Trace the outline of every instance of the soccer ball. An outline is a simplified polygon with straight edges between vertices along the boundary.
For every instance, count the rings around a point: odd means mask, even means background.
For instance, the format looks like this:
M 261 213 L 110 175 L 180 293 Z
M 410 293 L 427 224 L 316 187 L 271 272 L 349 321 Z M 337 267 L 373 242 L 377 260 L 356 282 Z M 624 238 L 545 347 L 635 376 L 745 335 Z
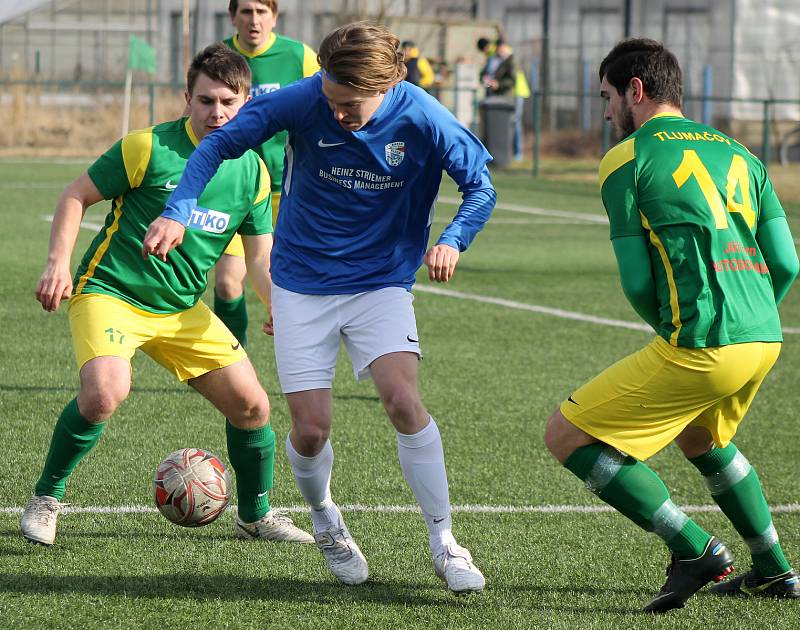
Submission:
M 170 521 L 183 527 L 199 527 L 213 522 L 226 508 L 230 500 L 231 486 L 230 475 L 222 459 L 207 450 L 196 448 L 185 448 L 171 453 L 158 465 L 154 479 L 154 495 L 157 508 Z

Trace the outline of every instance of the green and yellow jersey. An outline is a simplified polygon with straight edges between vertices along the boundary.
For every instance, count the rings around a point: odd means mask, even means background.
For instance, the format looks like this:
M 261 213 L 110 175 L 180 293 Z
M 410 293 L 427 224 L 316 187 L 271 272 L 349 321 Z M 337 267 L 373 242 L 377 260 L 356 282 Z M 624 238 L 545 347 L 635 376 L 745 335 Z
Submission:
M 272 33 L 264 45 L 251 53 L 244 50 L 238 43 L 238 34 L 225 40 L 224 44 L 240 53 L 247 59 L 252 75 L 251 93 L 253 97 L 274 91 L 305 77 L 311 76 L 319 70 L 316 54 L 311 48 L 301 42 Z M 280 131 L 255 150 L 265 162 L 272 179 L 272 191 L 279 192 L 281 188 L 284 153 L 287 131 Z
M 167 199 L 180 180 L 187 161 L 199 142 L 186 117 L 129 134 L 116 143 L 90 166 L 87 173 L 104 198 L 114 200 L 102 228 L 84 255 L 74 280 L 74 294 L 99 293 L 114 296 L 140 309 L 154 313 L 172 313 L 191 308 L 206 289 L 208 271 L 214 266 L 235 233 L 250 235 L 271 233 L 270 178 L 264 164 L 252 150 L 237 159 L 224 161 L 199 199 L 181 245 L 169 253 L 165 263 L 154 257 L 142 260 L 142 242 L 149 224 L 162 213 Z
M 755 237 L 758 227 L 773 218 L 786 216 L 761 163 L 741 144 L 714 129 L 674 114 L 660 114 L 647 121 L 631 136 L 610 150 L 602 160 L 599 171 L 602 199 L 609 217 L 611 238 L 645 235 L 654 276 L 660 319 L 659 335 L 674 346 L 699 348 L 757 341 L 774 343 L 783 339 L 769 271 Z

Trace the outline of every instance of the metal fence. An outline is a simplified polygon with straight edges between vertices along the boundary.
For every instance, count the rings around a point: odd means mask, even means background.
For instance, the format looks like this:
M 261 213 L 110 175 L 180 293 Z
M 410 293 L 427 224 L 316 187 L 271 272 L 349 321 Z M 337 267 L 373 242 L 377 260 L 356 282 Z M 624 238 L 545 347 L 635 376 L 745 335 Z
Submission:
M 121 136 L 124 82 L 120 81 L 71 81 L 16 79 L 0 79 L 0 113 L 7 122 L 0 130 L 0 147 L 8 152 L 16 151 L 91 154 L 100 153 Z M 542 156 L 584 157 L 599 159 L 613 144 L 610 126 L 603 119 L 603 103 L 594 92 L 547 92 L 535 91 L 525 105 L 525 157 L 531 159 L 531 174 L 539 176 Z M 765 162 L 800 162 L 800 118 L 786 118 L 785 113 L 795 108 L 800 112 L 800 100 L 723 98 L 705 95 L 685 97 L 684 110 L 687 116 L 710 125 L 742 142 Z M 130 129 L 140 128 L 180 116 L 183 110 L 183 86 L 173 82 L 155 82 L 143 79 L 134 82 Z M 467 84 L 436 88 L 431 91 L 462 123 L 481 136 L 479 113 L 483 91 Z M 719 113 L 733 110 L 733 104 L 744 105 L 761 115 L 750 119 L 735 118 Z M 721 103 L 729 107 L 711 107 Z
M 743 143 L 766 164 L 776 161 L 784 163 L 800 162 L 800 119 L 775 116 L 776 110 L 786 111 L 788 106 L 795 106 L 800 112 L 800 100 L 775 98 L 755 99 L 689 95 L 684 97 L 684 113 L 695 120 L 711 126 Z M 613 144 L 611 125 L 603 119 L 602 103 L 596 93 L 580 92 L 550 92 L 534 91 L 530 100 L 528 110 L 531 120 L 531 140 L 532 172 L 534 176 L 539 176 L 542 153 L 553 153 L 553 144 L 557 146 L 559 137 L 572 137 L 578 131 L 584 150 L 594 151 L 599 159 Z M 761 112 L 761 117 L 754 119 L 744 119 L 712 113 L 713 103 L 751 105 Z M 572 121 L 552 116 L 552 101 L 558 98 L 572 98 L 579 104 L 572 112 Z M 549 147 L 542 147 L 545 137 L 551 140 Z

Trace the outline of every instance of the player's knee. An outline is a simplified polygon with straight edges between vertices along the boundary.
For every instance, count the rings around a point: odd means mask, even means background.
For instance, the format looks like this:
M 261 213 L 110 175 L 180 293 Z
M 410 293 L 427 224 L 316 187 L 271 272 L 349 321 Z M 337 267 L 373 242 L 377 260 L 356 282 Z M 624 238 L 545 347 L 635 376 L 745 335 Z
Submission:
M 563 417 L 559 408 L 556 408 L 549 417 L 545 427 L 544 438 L 545 445 L 553 456 L 559 458 L 559 452 L 563 447 L 563 438 L 562 433 L 559 429 Z
M 383 402 L 386 412 L 397 429 L 404 433 L 399 425 L 414 425 L 418 424 L 420 418 L 424 418 L 427 422 L 427 417 L 420 399 L 416 392 L 406 389 L 396 389 L 383 397 Z
M 243 293 L 243 284 L 239 279 L 228 274 L 222 274 L 218 273 L 215 280 L 215 293 L 220 299 L 228 301 L 238 299 Z
M 270 406 L 268 398 L 265 393 L 264 395 L 254 398 L 243 403 L 240 410 L 235 414 L 230 414 L 228 419 L 234 427 L 244 430 L 255 430 L 263 427 L 269 423 L 270 415 Z
M 304 455 L 309 454 L 316 454 L 321 451 L 329 437 L 330 432 L 328 428 L 320 423 L 311 421 L 294 421 L 292 429 L 292 440 L 296 447 L 299 453 Z
M 687 458 L 692 458 L 701 456 L 713 449 L 715 445 L 714 439 L 705 427 L 690 427 L 684 429 L 675 440 L 676 444 Z
M 77 401 L 79 410 L 82 416 L 88 421 L 92 423 L 97 423 L 102 422 L 110 418 L 122 402 L 127 398 L 128 392 L 128 388 L 112 388 L 107 389 L 85 388 L 79 393 Z

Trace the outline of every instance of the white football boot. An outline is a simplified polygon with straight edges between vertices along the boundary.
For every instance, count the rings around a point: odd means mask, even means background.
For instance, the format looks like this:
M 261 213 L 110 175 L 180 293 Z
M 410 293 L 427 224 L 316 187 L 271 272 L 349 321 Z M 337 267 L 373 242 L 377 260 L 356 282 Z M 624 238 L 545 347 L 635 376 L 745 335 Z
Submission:
M 314 542 L 314 537 L 305 531 L 297 527 L 287 515 L 285 511 L 273 508 L 259 520 L 251 523 L 245 523 L 236 515 L 234 530 L 236 537 L 243 539 L 260 539 L 272 541 L 281 541 L 310 544 Z
M 47 546 L 53 545 L 55 538 L 58 513 L 63 505 L 55 498 L 51 496 L 37 496 L 33 495 L 24 509 L 21 521 L 20 528 L 22 535 L 27 541 Z
M 463 594 L 482 591 L 485 585 L 485 578 L 479 569 L 474 565 L 470 552 L 453 541 L 444 546 L 441 552 L 433 556 L 434 568 L 437 576 L 445 582 L 450 590 L 456 594 Z
M 355 585 L 365 582 L 368 577 L 368 566 L 364 556 L 350 534 L 346 526 L 342 524 L 341 528 L 334 527 L 315 533 L 314 538 L 318 547 L 322 553 L 331 572 L 344 584 Z

